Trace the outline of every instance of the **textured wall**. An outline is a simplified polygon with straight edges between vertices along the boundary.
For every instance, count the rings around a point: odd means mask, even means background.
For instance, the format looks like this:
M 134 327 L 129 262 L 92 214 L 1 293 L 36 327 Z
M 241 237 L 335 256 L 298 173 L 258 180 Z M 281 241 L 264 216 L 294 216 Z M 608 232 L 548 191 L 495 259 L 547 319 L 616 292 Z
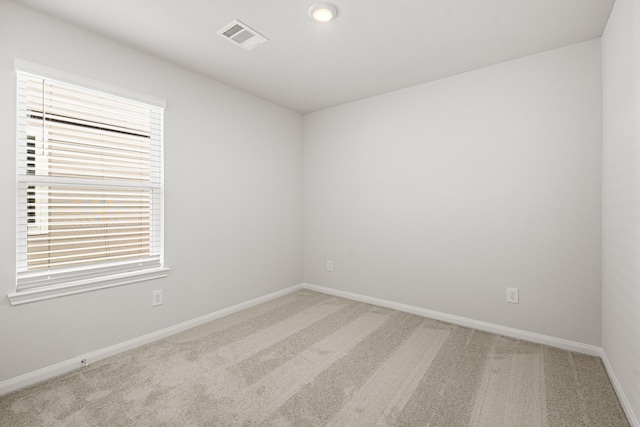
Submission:
M 616 377 L 634 412 L 636 420 L 640 420 L 640 0 L 617 0 L 602 39 L 603 75 L 603 281 L 602 304 L 602 345 Z

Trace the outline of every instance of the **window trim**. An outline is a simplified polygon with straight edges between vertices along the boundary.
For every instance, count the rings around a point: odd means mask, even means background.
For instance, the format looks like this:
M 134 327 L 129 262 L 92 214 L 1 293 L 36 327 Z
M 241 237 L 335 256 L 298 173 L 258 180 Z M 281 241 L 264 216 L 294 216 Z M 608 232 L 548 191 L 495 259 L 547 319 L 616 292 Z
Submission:
M 54 80 L 59 80 L 59 81 L 116 96 L 123 97 L 136 101 L 149 104 L 161 108 L 166 108 L 166 101 L 163 99 L 102 82 L 64 71 L 19 58 L 14 58 L 14 70 L 37 75 Z
M 43 300 L 49 299 L 107 288 L 167 277 L 170 269 L 166 267 L 160 268 L 116 274 L 111 274 L 107 276 L 88 279 L 79 280 L 51 286 L 43 286 L 18 292 L 13 292 L 8 294 L 11 305 L 18 305 Z
M 11 292 L 7 295 L 11 305 L 17 305 L 102 289 L 167 277 L 170 269 L 164 265 L 164 249 L 161 249 L 160 266 L 146 269 L 111 273 L 101 277 L 73 278 L 64 282 Z M 18 58 L 14 58 L 14 71 L 32 74 L 112 95 L 148 104 L 165 110 L 166 106 L 165 100 L 101 82 Z M 160 231 L 161 247 L 164 248 L 164 197 L 162 197 L 160 208 Z M 21 184 L 20 179 L 16 179 L 16 190 Z M 16 192 L 16 203 L 19 203 L 18 192 Z M 20 131 L 18 122 L 15 130 Z M 162 129 L 161 135 L 165 133 Z

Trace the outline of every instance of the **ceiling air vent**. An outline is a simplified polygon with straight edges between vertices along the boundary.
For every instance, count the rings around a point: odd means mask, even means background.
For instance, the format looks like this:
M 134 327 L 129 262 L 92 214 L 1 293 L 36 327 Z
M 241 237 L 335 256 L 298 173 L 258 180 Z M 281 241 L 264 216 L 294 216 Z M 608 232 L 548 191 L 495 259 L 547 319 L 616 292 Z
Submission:
M 262 44 L 263 44 L 270 40 L 268 39 L 250 27 L 238 20 L 233 21 L 218 31 L 217 34 L 224 38 L 229 40 L 249 51 Z

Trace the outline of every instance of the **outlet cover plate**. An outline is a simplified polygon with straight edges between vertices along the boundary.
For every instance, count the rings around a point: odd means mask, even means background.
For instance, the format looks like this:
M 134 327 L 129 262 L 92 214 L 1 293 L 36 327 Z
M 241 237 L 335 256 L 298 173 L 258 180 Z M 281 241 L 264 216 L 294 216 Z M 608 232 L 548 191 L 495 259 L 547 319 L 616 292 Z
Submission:
M 156 306 L 164 304 L 163 303 L 163 291 L 164 290 L 160 289 L 152 292 L 152 306 Z
M 517 304 L 519 303 L 519 292 L 518 288 L 507 288 L 507 302 Z

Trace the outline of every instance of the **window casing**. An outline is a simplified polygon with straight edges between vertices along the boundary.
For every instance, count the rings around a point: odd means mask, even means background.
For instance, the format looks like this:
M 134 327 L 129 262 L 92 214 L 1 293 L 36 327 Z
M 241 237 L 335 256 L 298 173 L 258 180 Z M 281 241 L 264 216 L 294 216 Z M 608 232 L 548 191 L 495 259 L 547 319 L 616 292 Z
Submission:
M 18 75 L 17 199 L 17 284 L 15 293 L 9 295 L 12 304 L 165 276 L 166 270 L 163 265 L 163 175 L 162 164 L 163 108 L 19 71 Z

